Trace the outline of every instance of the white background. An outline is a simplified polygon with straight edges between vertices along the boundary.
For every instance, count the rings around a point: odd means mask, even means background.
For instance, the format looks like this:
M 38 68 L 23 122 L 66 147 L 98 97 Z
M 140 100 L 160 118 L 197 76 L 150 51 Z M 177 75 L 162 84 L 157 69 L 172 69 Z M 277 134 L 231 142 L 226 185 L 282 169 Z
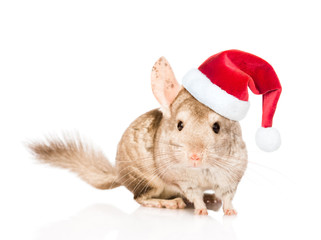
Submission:
M 320 69 L 321 63 L 320 30 L 321 16 L 318 1 L 104 1 L 75 1 L 67 0 L 45 1 L 2 1 L 0 3 L 0 126 L 0 239 L 222 239 L 320 239 L 320 179 L 321 158 L 320 153 Z M 139 115 L 158 106 L 150 90 L 150 71 L 155 61 L 163 55 L 169 60 L 179 81 L 190 68 L 197 67 L 209 56 L 225 49 L 238 49 L 254 53 L 270 62 L 279 76 L 283 89 L 273 125 L 280 130 L 283 142 L 281 148 L 273 153 L 262 152 L 255 146 L 254 135 L 261 122 L 261 96 L 250 95 L 251 108 L 246 118 L 241 123 L 249 154 L 249 166 L 236 195 L 234 203 L 239 215 L 235 218 L 223 217 L 223 213 L 210 211 L 209 216 L 194 216 L 191 210 L 148 209 L 140 207 L 132 198 L 132 194 L 123 187 L 108 191 L 96 190 L 67 171 L 38 164 L 33 160 L 23 144 L 29 140 L 42 139 L 45 135 L 67 131 L 78 131 L 106 153 L 110 161 L 114 162 L 117 143 L 126 127 Z

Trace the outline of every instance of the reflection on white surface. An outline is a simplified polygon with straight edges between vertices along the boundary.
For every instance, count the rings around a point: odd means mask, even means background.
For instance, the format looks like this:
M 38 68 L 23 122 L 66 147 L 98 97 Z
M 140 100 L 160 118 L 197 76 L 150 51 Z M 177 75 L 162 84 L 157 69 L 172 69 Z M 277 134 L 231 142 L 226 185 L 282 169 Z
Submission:
M 175 210 L 149 208 L 139 207 L 134 213 L 130 214 L 125 213 L 111 205 L 97 204 L 87 208 L 66 220 L 53 223 L 42 228 L 37 233 L 36 240 L 48 240 L 55 239 L 63 240 L 67 239 L 70 240 L 75 239 L 80 240 L 84 239 L 99 240 L 106 239 L 111 240 L 115 239 L 119 240 L 136 239 L 151 239 L 155 240 L 162 239 L 200 239 L 204 240 L 209 239 L 236 239 L 232 226 L 233 218 L 224 218 L 222 223 L 214 219 L 210 216 L 194 216 L 193 209 Z

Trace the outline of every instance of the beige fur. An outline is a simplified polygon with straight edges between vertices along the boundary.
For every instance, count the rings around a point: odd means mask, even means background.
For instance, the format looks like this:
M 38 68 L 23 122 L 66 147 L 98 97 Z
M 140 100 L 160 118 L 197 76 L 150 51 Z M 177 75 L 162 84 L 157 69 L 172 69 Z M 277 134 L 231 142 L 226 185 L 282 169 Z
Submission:
M 128 188 L 134 195 L 135 200 L 142 205 L 151 207 L 184 208 L 187 203 L 183 201 L 183 197 L 194 204 L 196 214 L 207 214 L 206 202 L 218 202 L 223 201 L 223 209 L 225 214 L 230 215 L 236 214 L 232 202 L 237 186 L 243 175 L 247 165 L 247 153 L 245 144 L 242 139 L 241 129 L 239 123 L 223 117 L 199 102 L 178 84 L 166 59 L 162 58 L 154 64 L 152 76 L 152 86 L 154 94 L 162 106 L 162 111 L 156 109 L 146 113 L 135 120 L 124 133 L 118 147 L 115 167 L 111 166 L 101 152 L 97 152 L 86 146 L 79 139 L 73 140 L 69 138 L 64 140 L 52 139 L 45 143 L 30 144 L 30 148 L 41 161 L 69 169 L 79 174 L 79 176 L 92 185 L 98 188 L 111 188 L 122 185 Z M 217 134 L 213 132 L 212 127 L 215 122 L 220 123 L 220 132 Z M 215 196 L 204 196 L 204 190 L 215 190 Z M 178 131 L 177 125 L 180 120 L 184 123 L 183 131 Z M 200 160 L 194 160 L 190 154 L 197 154 Z
M 117 175 L 115 170 L 109 162 L 102 152 L 95 150 L 90 146 L 82 142 L 79 136 L 73 138 L 69 136 L 65 135 L 63 140 L 56 137 L 54 138 L 48 138 L 46 142 L 40 143 L 30 143 L 28 146 L 36 158 L 42 162 L 50 164 L 54 166 L 68 169 L 78 174 L 82 179 L 98 189 L 110 189 L 121 185 L 117 182 Z

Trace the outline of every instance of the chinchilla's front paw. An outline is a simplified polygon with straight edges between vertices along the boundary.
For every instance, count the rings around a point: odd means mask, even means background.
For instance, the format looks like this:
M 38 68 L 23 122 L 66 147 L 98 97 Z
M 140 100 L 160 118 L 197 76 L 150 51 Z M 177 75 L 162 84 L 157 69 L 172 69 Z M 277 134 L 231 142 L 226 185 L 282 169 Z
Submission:
M 194 215 L 208 215 L 208 212 L 206 208 L 202 208 L 204 209 L 195 209 L 194 213 L 196 214 Z
M 236 216 L 237 214 L 236 210 L 234 209 L 224 209 L 224 215 L 229 216 Z

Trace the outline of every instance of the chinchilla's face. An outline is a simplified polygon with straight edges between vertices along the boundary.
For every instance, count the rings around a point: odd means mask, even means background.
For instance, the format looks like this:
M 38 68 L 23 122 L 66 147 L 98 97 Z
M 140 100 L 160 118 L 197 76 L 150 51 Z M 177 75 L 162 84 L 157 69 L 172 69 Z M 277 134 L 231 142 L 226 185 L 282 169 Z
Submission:
M 155 64 L 152 71 L 152 89 L 155 97 L 161 105 L 163 116 L 155 140 L 155 158 L 159 165 L 169 170 L 172 168 L 181 168 L 210 169 L 222 173 L 233 180 L 238 181 L 242 176 L 247 164 L 247 153 L 245 144 L 242 139 L 242 135 L 240 126 L 238 122 L 226 118 L 218 114 L 198 101 L 185 89 L 177 82 L 170 66 L 166 59 L 162 57 Z
M 170 116 L 163 119 L 160 131 L 159 142 L 169 143 L 167 147 L 172 153 L 173 159 L 178 164 L 185 167 L 190 167 L 207 168 L 212 166 L 226 168 L 233 164 L 244 161 L 241 159 L 246 158 L 246 148 L 242 138 L 241 128 L 238 122 L 223 117 L 199 102 L 184 89 L 182 89 L 170 107 Z

